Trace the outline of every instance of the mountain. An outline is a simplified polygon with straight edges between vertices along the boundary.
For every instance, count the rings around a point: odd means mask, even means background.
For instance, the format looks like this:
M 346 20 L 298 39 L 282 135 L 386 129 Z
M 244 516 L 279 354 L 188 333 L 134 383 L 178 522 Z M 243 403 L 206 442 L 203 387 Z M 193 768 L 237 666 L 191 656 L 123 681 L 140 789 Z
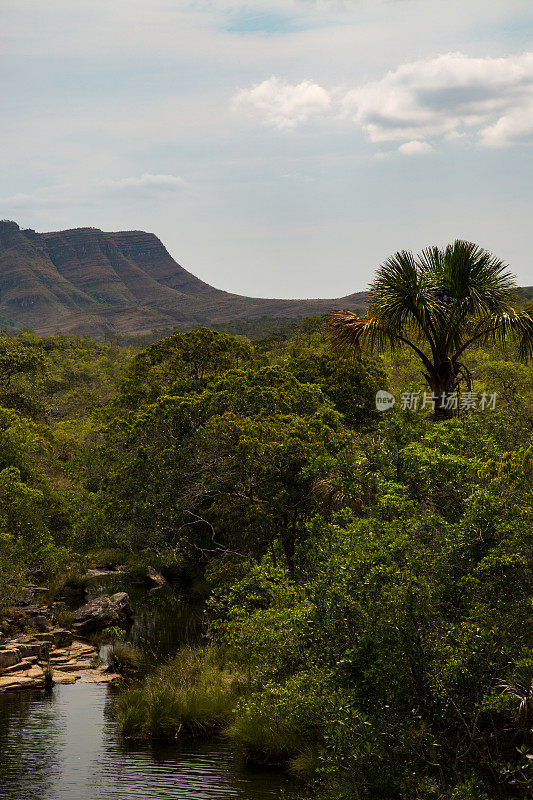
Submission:
M 334 308 L 359 309 L 364 305 L 365 292 L 360 292 L 335 300 L 292 300 L 253 298 L 233 294 L 214 288 L 194 276 L 177 263 L 154 234 L 139 231 L 105 232 L 95 228 L 83 228 L 40 234 L 31 229 L 22 229 L 13 221 L 0 221 L 0 326 L 10 329 L 30 327 L 40 334 L 73 333 L 100 335 L 107 333 L 148 333 L 155 329 L 182 328 L 268 316 L 294 318 L 323 313 Z

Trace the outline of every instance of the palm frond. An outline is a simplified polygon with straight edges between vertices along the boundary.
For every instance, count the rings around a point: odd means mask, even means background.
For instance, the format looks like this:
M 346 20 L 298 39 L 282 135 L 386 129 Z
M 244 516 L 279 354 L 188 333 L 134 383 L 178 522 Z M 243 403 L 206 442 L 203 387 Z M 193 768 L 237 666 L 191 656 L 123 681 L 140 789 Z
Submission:
M 399 331 L 407 327 L 423 335 L 428 335 L 428 322 L 438 309 L 439 302 L 429 288 L 425 275 L 418 269 L 416 259 L 410 251 L 399 251 L 384 262 L 378 269 L 375 280 L 369 285 L 369 311 L 372 317 L 381 321 L 388 329 Z
M 430 260 L 434 265 L 433 273 L 434 289 L 438 297 L 455 307 L 456 312 L 462 314 L 485 315 L 504 310 L 513 300 L 513 291 L 516 287 L 512 274 L 507 271 L 507 265 L 488 251 L 471 242 L 461 240 L 457 240 L 440 252 L 440 256 L 437 260 L 430 254 L 430 250 L 423 251 L 423 261 Z
M 382 352 L 389 346 L 392 350 L 400 343 L 395 332 L 381 321 L 369 316 L 361 317 L 352 312 L 339 310 L 331 313 L 326 319 L 325 325 L 329 332 L 332 347 L 340 353 L 345 354 L 351 351 L 359 349 L 363 344 L 367 344 L 371 350 Z
M 519 356 L 522 360 L 530 360 L 533 356 L 533 318 L 532 309 L 519 310 L 510 307 L 506 310 L 488 315 L 479 322 L 471 338 L 464 343 L 456 355 L 457 356 L 469 346 L 474 341 L 486 341 L 490 340 L 504 344 L 509 341 L 515 342 L 518 346 Z
M 387 326 L 381 319 L 377 319 L 369 315 L 362 317 L 348 311 L 335 311 L 326 317 L 325 325 L 330 335 L 330 343 L 333 349 L 343 355 L 356 351 L 365 344 L 372 350 L 382 352 L 388 348 L 393 351 L 401 344 L 405 344 L 417 354 L 427 369 L 431 369 L 431 363 L 426 355 L 411 339 L 407 338 L 405 331 L 399 332 Z

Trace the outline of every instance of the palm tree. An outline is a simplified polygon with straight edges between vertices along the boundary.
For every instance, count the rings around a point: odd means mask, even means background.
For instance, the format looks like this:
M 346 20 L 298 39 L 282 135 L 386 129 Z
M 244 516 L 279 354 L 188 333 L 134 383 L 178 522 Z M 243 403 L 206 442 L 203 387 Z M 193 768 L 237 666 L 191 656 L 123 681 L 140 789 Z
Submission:
M 533 664 L 529 661 L 523 661 L 518 664 L 516 678 L 514 681 L 503 681 L 500 685 L 501 692 L 511 698 L 516 710 L 516 720 L 517 732 L 523 736 L 525 744 L 528 748 L 531 744 L 531 740 L 533 724 Z
M 326 324 L 330 331 L 332 346 L 341 352 L 357 350 L 363 343 L 378 351 L 405 345 L 415 353 L 423 364 L 422 373 L 432 393 L 434 405 L 433 420 L 450 418 L 454 412 L 444 400 L 458 391 L 463 381 L 470 390 L 470 375 L 462 360 L 464 352 L 472 345 L 490 341 L 504 341 L 510 336 L 517 338 L 521 358 L 528 359 L 533 353 L 533 317 L 529 311 L 516 308 L 515 282 L 504 263 L 487 251 L 470 242 L 458 240 L 442 249 L 432 246 L 416 256 L 408 251 L 399 251 L 380 266 L 375 279 L 369 288 L 368 313 L 363 317 L 347 311 L 335 311 L 328 316 Z

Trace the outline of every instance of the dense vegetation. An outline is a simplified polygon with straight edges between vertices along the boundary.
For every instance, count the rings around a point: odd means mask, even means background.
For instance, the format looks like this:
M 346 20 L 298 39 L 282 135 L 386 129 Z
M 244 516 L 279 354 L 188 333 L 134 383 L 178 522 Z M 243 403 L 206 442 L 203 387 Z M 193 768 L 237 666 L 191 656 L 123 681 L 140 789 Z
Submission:
M 0 386 L 0 565 L 3 577 L 0 604 L 14 602 L 19 585 L 38 570 L 45 578 L 114 549 L 117 559 L 153 562 L 182 581 L 206 580 L 210 586 L 206 639 L 201 651 L 186 651 L 122 695 L 116 713 L 126 736 L 170 736 L 224 730 L 244 747 L 250 760 L 282 765 L 301 775 L 308 797 L 473 800 L 533 796 L 533 767 L 533 370 L 509 335 L 473 344 L 462 359 L 472 395 L 498 394 L 494 409 L 459 406 L 453 417 L 434 423 L 429 408 L 375 410 L 376 390 L 417 396 L 427 390 L 416 355 L 407 345 L 374 358 L 365 350 L 341 357 L 332 350 L 319 318 L 309 318 L 298 328 L 261 342 L 205 329 L 176 333 L 140 352 L 76 337 L 37 338 L 29 332 L 0 338 L 3 382 Z

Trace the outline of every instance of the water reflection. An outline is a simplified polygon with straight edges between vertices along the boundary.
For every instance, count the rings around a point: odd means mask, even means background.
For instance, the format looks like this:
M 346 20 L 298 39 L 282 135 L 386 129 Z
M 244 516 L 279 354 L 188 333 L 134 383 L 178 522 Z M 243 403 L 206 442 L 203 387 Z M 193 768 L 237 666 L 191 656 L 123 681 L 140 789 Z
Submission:
M 112 575 L 107 577 L 95 579 L 88 587 L 87 596 L 88 601 L 104 593 L 112 593 L 120 590 L 128 592 L 134 613 L 133 625 L 128 634 L 128 640 L 145 652 L 146 657 L 162 661 L 174 654 L 179 646 L 196 645 L 201 637 L 204 617 L 204 606 L 200 601 L 193 602 L 190 598 L 185 598 L 181 590 L 175 583 L 153 592 L 147 592 L 143 587 L 131 582 L 121 581 Z
M 60 753 L 63 741 L 62 731 L 64 724 L 60 709 L 55 707 L 52 693 L 43 691 L 0 695 L 0 796 L 7 798 L 51 797 L 54 783 L 60 767 Z
M 288 778 L 275 772 L 251 772 L 246 770 L 231 745 L 223 740 L 180 747 L 173 745 L 127 744 L 117 734 L 109 709 L 113 696 L 104 685 L 78 684 L 74 686 L 57 686 L 50 692 L 4 695 L 0 700 L 1 749 L 0 754 L 0 795 L 3 800 L 27 800 L 32 797 L 41 800 L 133 800 L 137 798 L 162 798 L 186 800 L 272 800 L 283 797 L 293 788 Z

